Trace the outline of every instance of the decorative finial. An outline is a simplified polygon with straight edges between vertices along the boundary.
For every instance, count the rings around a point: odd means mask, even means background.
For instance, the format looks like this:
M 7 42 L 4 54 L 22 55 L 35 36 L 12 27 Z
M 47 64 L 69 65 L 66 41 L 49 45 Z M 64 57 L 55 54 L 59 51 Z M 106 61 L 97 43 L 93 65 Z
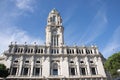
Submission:
M 74 46 L 76 46 L 76 43 L 74 43 Z
M 17 44 L 16 40 L 15 43 L 16 44 Z
M 36 45 L 36 42 L 33 43 Z
M 27 43 L 26 41 L 25 44 Z
M 58 12 L 54 7 L 51 11 L 51 13 L 57 13 L 58 15 Z
M 14 42 L 11 42 L 11 46 L 12 44 Z
M 91 47 L 94 47 L 94 44 L 91 44 Z

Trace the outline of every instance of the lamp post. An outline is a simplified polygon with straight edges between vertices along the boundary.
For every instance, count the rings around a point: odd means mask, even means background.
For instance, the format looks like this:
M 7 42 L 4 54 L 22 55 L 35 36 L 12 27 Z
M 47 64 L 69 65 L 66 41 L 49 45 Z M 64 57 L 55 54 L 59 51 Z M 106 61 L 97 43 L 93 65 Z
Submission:
M 63 77 L 62 80 L 65 80 L 65 77 Z

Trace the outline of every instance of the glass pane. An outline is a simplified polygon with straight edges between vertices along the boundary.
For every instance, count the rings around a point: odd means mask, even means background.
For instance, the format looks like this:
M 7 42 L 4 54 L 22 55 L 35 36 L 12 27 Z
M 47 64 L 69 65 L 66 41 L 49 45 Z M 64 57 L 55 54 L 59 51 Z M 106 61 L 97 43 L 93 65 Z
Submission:
M 96 75 L 96 72 L 94 67 L 90 69 L 92 70 L 91 71 L 93 75 Z
M 28 75 L 28 68 L 24 68 L 24 72 L 23 75 Z
M 58 75 L 58 69 L 53 69 L 53 75 Z
M 51 21 L 56 22 L 56 16 L 53 16 L 53 20 Z
M 18 68 L 13 68 L 12 73 L 12 75 L 16 75 L 17 69 Z
M 35 75 L 39 75 L 40 71 L 40 68 L 35 68 Z
M 75 68 L 71 68 L 71 75 L 75 75 Z
M 85 68 L 81 68 L 81 73 L 82 75 L 86 75 Z

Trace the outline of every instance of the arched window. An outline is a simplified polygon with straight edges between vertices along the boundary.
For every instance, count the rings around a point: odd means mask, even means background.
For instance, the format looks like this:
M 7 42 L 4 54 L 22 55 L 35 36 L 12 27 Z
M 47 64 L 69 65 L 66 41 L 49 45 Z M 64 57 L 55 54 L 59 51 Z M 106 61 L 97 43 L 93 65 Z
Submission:
M 40 49 L 38 49 L 38 53 L 40 53 Z
M 57 48 L 57 53 L 59 53 L 59 50 Z
M 18 54 L 20 52 L 20 48 L 18 48 Z
M 56 54 L 56 49 L 54 49 L 54 53 Z
M 28 53 L 30 53 L 30 49 L 28 49 Z
M 52 55 L 54 51 L 52 50 L 54 49 L 51 49 L 51 53 Z
M 31 49 L 31 54 L 33 51 L 33 49 Z
M 27 52 L 27 48 L 24 48 L 24 52 L 26 53 Z
M 72 53 L 74 54 L 74 49 L 72 49 Z
M 58 64 L 57 63 L 53 63 L 52 65 L 51 72 L 52 75 L 58 75 Z
M 23 49 L 22 47 L 21 50 L 21 54 L 23 50 Z
M 83 53 L 83 48 L 81 51 L 82 55 Z
M 43 49 L 41 49 L 41 53 L 43 53 Z
M 69 54 L 69 49 L 67 49 L 67 54 Z
M 91 49 L 91 53 L 92 55 L 92 51 Z
M 55 22 L 56 22 L 56 16 L 53 16 L 52 21 Z
M 71 53 L 71 48 L 70 50 L 70 55 Z
M 76 49 L 76 53 L 78 54 L 78 49 Z
M 86 54 L 90 54 L 90 50 L 88 49 L 86 49 Z

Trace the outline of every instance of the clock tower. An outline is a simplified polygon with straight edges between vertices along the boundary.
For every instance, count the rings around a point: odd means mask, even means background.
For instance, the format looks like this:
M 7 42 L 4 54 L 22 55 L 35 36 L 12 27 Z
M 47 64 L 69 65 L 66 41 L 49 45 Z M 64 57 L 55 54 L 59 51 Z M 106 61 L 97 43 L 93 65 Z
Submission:
M 56 9 L 53 9 L 49 14 L 48 16 L 46 30 L 46 46 L 57 47 L 59 47 L 63 45 L 64 43 L 64 38 L 63 40 L 64 35 L 63 37 L 64 29 L 62 25 L 62 19 L 59 13 Z

